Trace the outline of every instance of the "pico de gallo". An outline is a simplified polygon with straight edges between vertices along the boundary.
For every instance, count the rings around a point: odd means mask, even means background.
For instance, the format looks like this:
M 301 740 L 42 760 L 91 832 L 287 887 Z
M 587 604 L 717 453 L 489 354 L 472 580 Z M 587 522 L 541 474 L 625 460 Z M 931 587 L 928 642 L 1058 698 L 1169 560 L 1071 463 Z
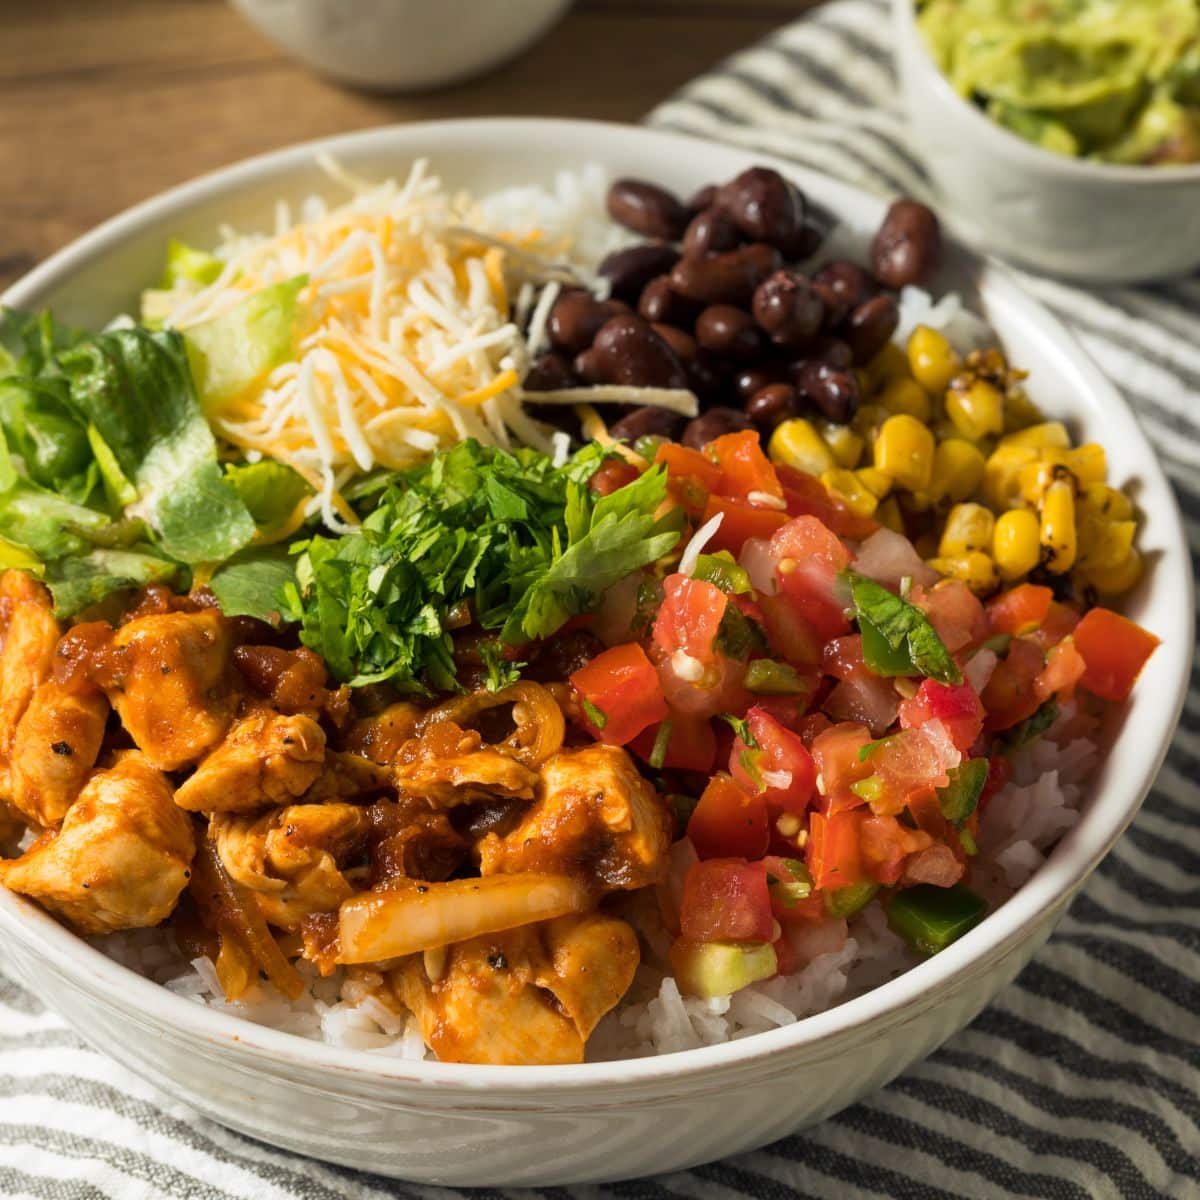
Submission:
M 663 442 L 650 469 L 667 471 L 669 497 L 688 512 L 696 532 L 668 570 L 649 568 L 614 590 L 595 620 L 610 645 L 570 675 L 575 719 L 598 741 L 627 748 L 671 798 L 691 862 L 677 895 L 660 888 L 662 913 L 674 938 L 670 958 L 681 989 L 701 997 L 719 996 L 802 965 L 804 941 L 829 917 L 848 918 L 878 897 L 893 929 L 923 954 L 942 949 L 981 920 L 987 905 L 969 886 L 981 814 L 1009 777 L 1012 752 L 1046 731 L 1069 701 L 1086 710 L 1126 698 L 1159 639 L 1112 610 L 1096 606 L 1083 613 L 1045 586 L 1026 582 L 981 600 L 962 580 L 939 577 L 904 536 L 850 511 L 814 477 L 770 462 L 753 430 L 720 436 L 701 451 Z M 633 476 L 617 473 L 597 486 L 621 484 Z

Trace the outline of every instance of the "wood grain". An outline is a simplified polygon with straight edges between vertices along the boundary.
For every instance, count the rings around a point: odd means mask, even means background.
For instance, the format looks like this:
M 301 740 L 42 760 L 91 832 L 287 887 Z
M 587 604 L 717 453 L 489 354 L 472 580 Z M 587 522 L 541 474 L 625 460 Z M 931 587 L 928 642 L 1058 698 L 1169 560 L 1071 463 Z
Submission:
M 316 77 L 286 57 L 221 0 L 38 0 L 10 13 L 0 45 L 0 287 L 6 285 L 54 250 L 115 212 L 168 187 L 215 168 L 291 142 L 377 125 L 441 117 L 495 115 L 554 115 L 633 121 L 691 78 L 810 7 L 813 0 L 581 0 L 560 25 L 523 56 L 479 79 L 445 90 L 413 96 L 374 96 L 352 92 Z

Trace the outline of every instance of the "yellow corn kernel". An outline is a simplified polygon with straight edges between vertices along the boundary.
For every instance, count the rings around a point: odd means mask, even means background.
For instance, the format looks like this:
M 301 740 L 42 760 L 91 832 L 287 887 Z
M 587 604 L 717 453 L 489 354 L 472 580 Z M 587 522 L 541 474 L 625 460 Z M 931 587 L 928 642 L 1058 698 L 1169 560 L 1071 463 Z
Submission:
M 870 443 L 877 435 L 879 429 L 890 414 L 880 405 L 872 403 L 860 406 L 851 422 L 852 428 Z
M 1018 446 L 1030 447 L 1037 449 L 1055 448 L 1065 450 L 1070 449 L 1070 439 L 1067 429 L 1061 422 L 1052 421 L 1040 423 L 1007 435 L 999 443 L 999 447 Z
M 1036 567 L 1040 558 L 1040 524 L 1037 514 L 1028 509 L 1013 509 L 1000 515 L 995 521 L 992 543 L 992 554 L 1001 576 L 1006 581 L 1010 582 L 1024 576 Z
M 953 388 L 947 391 L 945 397 L 946 414 L 964 438 L 974 441 L 1003 432 L 1003 417 L 1004 403 L 1002 395 L 995 385 L 983 379 L 975 379 L 964 389 Z
M 936 397 L 941 395 L 961 366 L 961 360 L 942 333 L 924 325 L 919 325 L 912 331 L 907 344 L 907 356 L 911 372 L 915 380 L 931 395 Z
M 878 398 L 878 403 L 891 414 L 906 413 L 925 423 L 929 422 L 932 416 L 933 407 L 929 396 L 915 380 L 907 377 L 898 377 L 890 380 L 883 389 Z
M 821 474 L 821 481 L 829 491 L 842 499 L 853 512 L 860 516 L 869 517 L 874 513 L 879 501 L 861 482 L 853 471 L 836 467 Z
M 1132 549 L 1126 559 L 1115 567 L 1107 570 L 1089 570 L 1084 577 L 1087 583 L 1102 595 L 1119 595 L 1132 589 L 1140 580 L 1143 569 L 1142 559 L 1137 549 Z
M 818 427 L 818 431 L 832 453 L 835 461 L 840 468 L 852 469 L 857 466 L 862 457 L 865 445 L 863 437 L 847 425 L 840 425 L 823 421 Z
M 1087 443 L 1065 453 L 1064 463 L 1075 477 L 1076 481 L 1081 485 L 1103 484 L 1107 476 L 1106 452 L 1102 446 L 1096 443 Z
M 1042 556 L 1051 572 L 1061 574 L 1070 570 L 1074 564 L 1077 551 L 1074 488 L 1071 482 L 1065 479 L 1056 479 L 1046 488 L 1042 504 L 1039 537 L 1042 549 Z
M 1076 566 L 1085 571 L 1113 569 L 1122 563 L 1131 552 L 1136 531 L 1136 523 L 1132 521 L 1108 521 L 1078 507 L 1076 513 L 1078 550 Z
M 926 488 L 930 483 L 933 467 L 935 447 L 933 435 L 925 425 L 909 414 L 899 414 L 888 417 L 879 430 L 874 447 L 874 466 L 889 475 L 899 486 L 918 491 Z
M 1010 388 L 1006 394 L 1005 400 L 1004 427 L 1007 434 L 1021 431 L 1044 421 L 1044 416 L 1022 388 Z
M 894 496 L 888 496 L 879 503 L 875 513 L 875 519 L 883 526 L 895 532 L 905 534 L 905 526 L 898 502 Z
M 1116 521 L 1128 521 L 1134 518 L 1133 504 L 1122 491 L 1101 483 L 1091 483 L 1083 486 L 1080 490 L 1080 503 L 1089 510 L 1102 517 Z
M 998 512 L 1004 511 L 1018 503 L 1021 495 L 1020 471 L 1026 466 L 1037 463 L 1039 455 L 1037 450 L 1031 447 L 1001 443 L 986 460 L 982 483 L 984 497 L 989 507 Z
M 930 493 L 935 503 L 944 500 L 957 503 L 965 500 L 976 492 L 984 476 L 985 460 L 980 450 L 969 442 L 956 437 L 947 439 L 939 443 L 935 450 L 930 486 Z
M 948 513 L 939 543 L 939 557 L 953 557 L 975 552 L 991 552 L 995 519 L 991 511 L 982 505 L 971 503 L 962 503 L 954 506 Z
M 928 560 L 928 565 L 944 576 L 959 580 L 967 585 L 974 593 L 982 595 L 994 590 L 999 582 L 996 565 L 987 554 L 977 551 L 972 551 L 965 554 L 950 556 L 939 556 Z
M 856 475 L 864 487 L 879 499 L 886 497 L 892 489 L 893 481 L 890 476 L 874 467 L 867 466 L 857 470 Z
M 865 371 L 872 391 L 877 391 L 894 379 L 911 377 L 908 359 L 903 350 L 893 342 L 888 342 L 884 347 L 866 366 Z
M 783 421 L 773 432 L 768 445 L 768 452 L 772 461 L 812 475 L 819 476 L 836 465 L 832 452 L 810 421 L 801 418 Z

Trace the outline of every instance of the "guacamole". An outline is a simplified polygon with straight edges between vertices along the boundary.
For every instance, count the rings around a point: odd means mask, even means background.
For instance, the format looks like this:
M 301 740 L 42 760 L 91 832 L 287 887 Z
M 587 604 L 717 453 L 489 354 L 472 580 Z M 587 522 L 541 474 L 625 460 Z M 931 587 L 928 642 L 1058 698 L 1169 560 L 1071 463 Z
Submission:
M 919 26 L 934 58 L 957 91 L 977 104 L 994 120 L 1021 136 L 1055 152 L 1113 163 L 1158 165 L 1200 162 L 1200 0 L 917 0 Z

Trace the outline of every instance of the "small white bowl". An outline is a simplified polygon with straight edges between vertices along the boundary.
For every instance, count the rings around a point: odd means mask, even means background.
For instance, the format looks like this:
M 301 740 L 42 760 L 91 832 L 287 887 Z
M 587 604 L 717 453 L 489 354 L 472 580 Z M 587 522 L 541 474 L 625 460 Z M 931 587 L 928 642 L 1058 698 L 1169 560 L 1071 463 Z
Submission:
M 939 193 L 939 205 L 954 233 L 977 249 L 998 255 L 1041 272 L 1094 282 L 1134 282 L 1183 275 L 1200 266 L 1200 165 L 1148 167 L 1114 165 L 1074 159 L 1045 150 L 1000 126 L 957 93 L 933 60 L 918 29 L 912 0 L 893 0 L 895 58 L 914 141 Z
M 215 1120 L 271 1144 L 368 1171 L 430 1183 L 498 1188 L 605 1180 L 666 1172 L 751 1149 L 823 1119 L 880 1087 L 962 1028 L 1010 981 L 1044 942 L 1071 899 L 1132 819 L 1158 771 L 1180 713 L 1189 676 L 1194 612 L 1190 558 L 1171 489 L 1126 404 L 1056 319 L 1021 289 L 1005 269 L 950 246 L 934 290 L 959 290 L 1030 372 L 1029 390 L 1049 414 L 1067 419 L 1081 436 L 1105 444 L 1112 479 L 1134 483 L 1143 518 L 1138 541 L 1151 566 L 1126 610 L 1164 641 L 1112 729 L 1105 762 L 1089 785 L 1084 815 L 1024 888 L 959 941 L 898 978 L 831 1010 L 774 1031 L 719 1045 L 653 1058 L 572 1066 L 503 1067 L 408 1061 L 322 1044 L 245 1022 L 182 998 L 111 961 L 32 904 L 0 888 L 0 953 L 5 964 L 104 1053 Z M 526 182 L 553 186 L 556 173 L 599 162 L 610 175 L 651 178 L 685 196 L 761 162 L 775 166 L 861 238 L 878 227 L 887 202 L 792 164 L 735 148 L 640 128 L 572 121 L 502 119 L 429 123 L 379 129 L 282 150 L 207 176 L 141 204 L 64 249 L 1 296 L 0 302 L 25 309 L 53 305 L 66 322 L 95 328 L 136 305 L 139 292 L 158 278 L 168 237 L 210 245 L 224 222 L 241 229 L 271 228 L 277 199 L 293 202 L 331 186 L 314 162 L 324 152 L 363 176 L 385 178 L 424 156 L 448 185 L 479 192 Z
M 543 34 L 562 16 L 572 0 L 246 0 L 232 0 L 233 5 L 266 35 L 312 68 L 346 85 L 377 91 L 419 91 L 469 79 L 511 58 Z

